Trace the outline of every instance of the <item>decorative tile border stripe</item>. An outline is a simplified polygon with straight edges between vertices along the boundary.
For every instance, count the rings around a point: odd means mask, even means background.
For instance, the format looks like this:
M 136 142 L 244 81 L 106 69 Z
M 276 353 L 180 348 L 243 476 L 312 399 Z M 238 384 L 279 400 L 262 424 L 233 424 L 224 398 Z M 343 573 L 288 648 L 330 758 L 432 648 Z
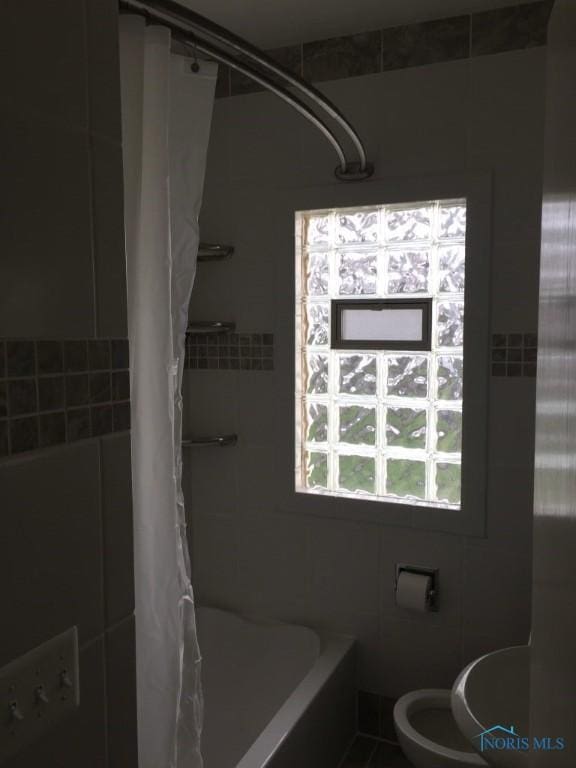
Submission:
M 0 458 L 93 437 L 130 429 L 130 398 L 128 341 L 124 339 L 48 340 L 0 340 Z
M 216 334 L 191 334 L 187 334 L 185 367 L 189 369 L 251 370 L 270 371 L 274 369 L 274 334 L 240 334 L 236 333 Z
M 537 364 L 537 333 L 511 333 L 507 334 L 492 334 L 491 372 L 493 376 L 520 377 L 535 377 Z
M 281 64 L 311 82 L 319 82 L 450 61 L 545 45 L 548 20 L 554 0 L 542 0 L 473 14 L 429 21 L 283 47 L 268 51 L 269 55 Z M 220 64 L 216 93 L 217 98 L 262 91 L 261 86 Z

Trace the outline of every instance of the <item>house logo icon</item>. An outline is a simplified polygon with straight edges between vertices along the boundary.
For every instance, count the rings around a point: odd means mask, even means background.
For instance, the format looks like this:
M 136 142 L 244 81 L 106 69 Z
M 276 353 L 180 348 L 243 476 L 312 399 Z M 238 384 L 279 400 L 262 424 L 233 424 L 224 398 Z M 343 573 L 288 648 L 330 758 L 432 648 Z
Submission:
M 510 749 L 516 749 L 521 748 L 522 739 L 516 733 L 513 725 L 507 727 L 498 724 L 482 732 L 475 737 L 480 739 L 480 751 Z

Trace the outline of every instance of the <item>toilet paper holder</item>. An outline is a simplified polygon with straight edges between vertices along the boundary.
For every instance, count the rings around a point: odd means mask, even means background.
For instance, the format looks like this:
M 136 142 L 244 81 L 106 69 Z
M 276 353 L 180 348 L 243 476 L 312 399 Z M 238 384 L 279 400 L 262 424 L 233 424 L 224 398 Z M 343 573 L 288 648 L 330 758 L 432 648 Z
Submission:
M 394 591 L 396 596 L 398 585 L 398 580 L 401 572 L 408 572 L 430 577 L 430 588 L 427 594 L 427 608 L 431 611 L 439 611 L 438 595 L 439 589 L 439 569 L 402 563 L 397 563 L 395 573 L 395 582 Z

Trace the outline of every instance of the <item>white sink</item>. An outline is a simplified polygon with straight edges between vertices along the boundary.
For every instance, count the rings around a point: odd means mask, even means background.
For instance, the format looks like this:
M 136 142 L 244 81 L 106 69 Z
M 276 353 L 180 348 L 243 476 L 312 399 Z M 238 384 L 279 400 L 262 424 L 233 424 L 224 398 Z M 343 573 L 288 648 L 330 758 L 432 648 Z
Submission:
M 515 746 L 517 737 L 529 737 L 529 665 L 530 651 L 529 646 L 515 646 L 491 653 L 472 662 L 460 674 L 452 687 L 451 702 L 452 712 L 458 726 L 474 747 L 489 764 L 501 768 L 527 768 L 530 751 L 519 749 L 504 749 L 488 748 L 487 739 L 510 738 Z M 490 730 L 482 741 L 480 734 Z M 497 745 L 504 744 L 498 740 Z

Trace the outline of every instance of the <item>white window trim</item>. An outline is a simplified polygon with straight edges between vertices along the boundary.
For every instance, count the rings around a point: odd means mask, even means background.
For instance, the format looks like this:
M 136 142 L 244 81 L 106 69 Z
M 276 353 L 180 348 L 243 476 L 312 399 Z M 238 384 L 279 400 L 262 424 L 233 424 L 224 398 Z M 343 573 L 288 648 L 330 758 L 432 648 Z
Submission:
M 462 506 L 458 509 L 432 507 L 425 504 L 396 503 L 385 500 L 369 500 L 296 492 L 294 488 L 295 402 L 294 394 L 295 324 L 280 323 L 277 330 L 278 348 L 287 352 L 277 364 L 277 375 L 288 378 L 292 388 L 291 406 L 283 408 L 277 440 L 279 498 L 278 509 L 286 512 L 412 527 L 482 537 L 485 533 L 487 455 L 490 311 L 491 209 L 491 175 L 486 172 L 437 176 L 403 177 L 383 180 L 375 179 L 361 183 L 318 186 L 301 189 L 281 189 L 276 192 L 278 208 L 283 212 L 278 234 L 283 245 L 277 251 L 279 287 L 279 317 L 294 317 L 295 296 L 294 215 L 296 211 L 416 202 L 424 200 L 467 198 L 465 317 L 464 353 L 465 357 L 462 459 Z

